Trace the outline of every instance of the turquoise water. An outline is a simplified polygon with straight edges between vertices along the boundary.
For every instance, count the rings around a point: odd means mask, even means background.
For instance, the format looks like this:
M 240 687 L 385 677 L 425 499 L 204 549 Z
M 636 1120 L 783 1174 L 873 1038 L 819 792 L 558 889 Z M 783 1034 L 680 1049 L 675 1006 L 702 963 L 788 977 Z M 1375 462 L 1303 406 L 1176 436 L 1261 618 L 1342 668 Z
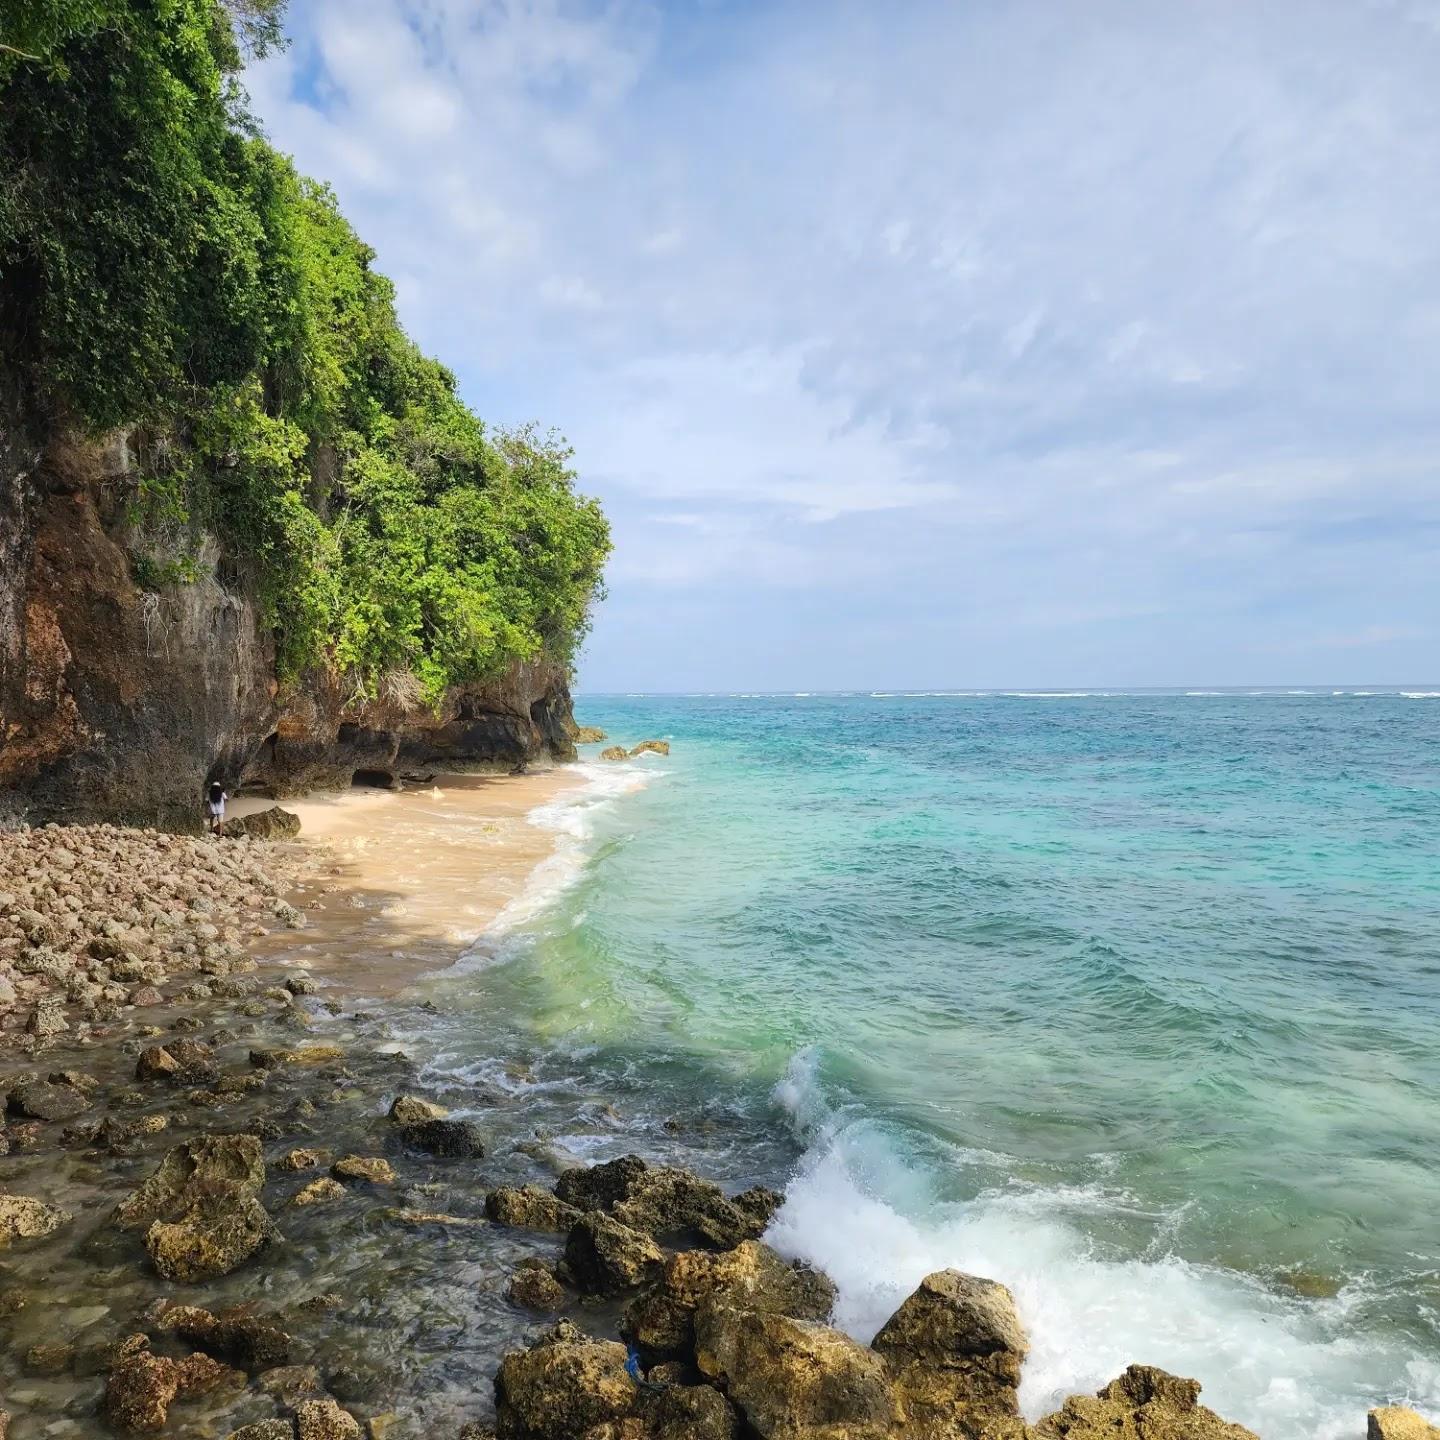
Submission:
M 789 1188 L 773 1241 L 826 1267 L 841 1286 L 840 1321 L 866 1339 L 924 1272 L 949 1263 L 1000 1278 L 1014 1288 L 1033 1339 L 1022 1399 L 1032 1415 L 1140 1360 L 1197 1376 L 1212 1406 L 1274 1438 L 1362 1436 L 1367 1406 L 1400 1400 L 1440 1413 L 1440 696 L 1313 694 L 584 698 L 578 714 L 623 742 L 669 737 L 672 755 L 586 768 L 590 788 L 536 818 L 562 832 L 562 849 L 525 907 L 438 987 L 435 1072 L 473 1080 L 496 1052 L 526 1056 L 539 1120 L 583 1086 L 610 1118 L 559 1140 L 590 1155 L 637 1147 Z

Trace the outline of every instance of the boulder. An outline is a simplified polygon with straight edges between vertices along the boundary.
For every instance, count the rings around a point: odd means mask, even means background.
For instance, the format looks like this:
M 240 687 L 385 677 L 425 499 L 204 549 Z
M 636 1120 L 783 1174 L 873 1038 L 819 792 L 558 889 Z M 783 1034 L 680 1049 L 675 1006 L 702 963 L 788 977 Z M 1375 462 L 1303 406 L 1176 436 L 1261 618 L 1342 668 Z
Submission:
M 668 741 L 651 739 L 639 743 L 629 751 L 629 757 L 633 758 L 648 753 L 652 753 L 668 757 L 670 753 L 670 745 Z
M 600 1211 L 592 1211 L 582 1216 L 570 1230 L 565 1247 L 562 1273 L 586 1294 L 618 1295 L 656 1279 L 663 1266 L 665 1257 L 658 1245 L 647 1235 L 626 1226 Z
M 507 1287 L 507 1298 L 514 1304 L 523 1308 L 543 1313 L 553 1313 L 563 1308 L 566 1302 L 566 1294 L 550 1267 L 542 1261 L 533 1259 L 522 1262 L 513 1273 Z
M 633 1185 L 649 1168 L 641 1156 L 627 1155 L 614 1160 L 586 1168 L 575 1168 L 561 1175 L 553 1190 L 558 1198 L 579 1211 L 608 1210 L 628 1196 Z
M 805 1265 L 788 1263 L 764 1243 L 748 1240 L 732 1251 L 719 1254 L 699 1250 L 682 1252 L 669 1258 L 658 1281 L 630 1303 L 625 1312 L 625 1334 L 634 1341 L 647 1365 L 692 1354 L 695 1342 L 694 1317 L 698 1306 L 713 1298 L 738 1307 L 812 1321 L 827 1321 L 834 1303 L 835 1289 L 829 1278 Z
M 292 839 L 301 832 L 301 821 L 297 815 L 278 806 L 273 806 L 268 809 L 226 821 L 225 832 L 227 836 L 269 840 Z
M 68 1212 L 27 1196 L 0 1193 L 0 1250 L 17 1240 L 45 1238 L 74 1217 Z
M 576 725 L 572 738 L 576 744 L 584 744 L 599 743 L 608 738 L 606 732 L 598 727 Z
M 417 1097 L 406 1095 L 400 1095 L 393 1102 L 389 1110 L 389 1118 L 404 1126 L 413 1126 L 423 1124 L 428 1121 L 445 1119 L 449 1113 L 445 1107 Z
M 331 1398 L 302 1401 L 295 1409 L 297 1440 L 362 1440 L 363 1433 L 358 1421 Z
M 268 1370 L 288 1363 L 292 1345 L 291 1336 L 273 1320 L 257 1314 L 245 1307 L 237 1307 L 214 1314 L 200 1307 L 177 1305 L 168 1307 L 159 1318 L 157 1329 L 164 1333 L 172 1333 L 184 1340 L 248 1370 Z
M 212 1049 L 203 1043 L 182 1038 L 146 1048 L 139 1056 L 136 1067 L 136 1078 L 143 1081 L 162 1080 L 179 1085 L 201 1085 L 213 1083 L 219 1077 L 219 1067 Z
M 358 1181 L 374 1185 L 393 1185 L 397 1179 L 396 1173 L 389 1161 L 381 1157 L 350 1155 L 337 1160 L 331 1167 L 331 1174 L 338 1180 Z
M 704 1384 L 692 1386 L 668 1385 L 658 1389 L 648 1389 L 642 1394 L 638 1408 L 647 1440 L 737 1440 L 741 1432 L 739 1418 L 732 1406 L 715 1388 Z
M 622 761 L 628 758 L 628 753 L 623 746 L 613 745 L 600 752 L 599 758 L 608 761 Z
M 263 1371 L 257 1378 L 257 1385 L 262 1391 L 275 1397 L 284 1405 L 293 1406 L 302 1400 L 322 1397 L 324 1386 L 318 1369 L 309 1365 L 281 1365 Z
M 77 1085 L 32 1079 L 16 1085 L 9 1093 L 7 1107 L 10 1113 L 27 1118 L 46 1121 L 56 1121 L 73 1119 L 91 1107 L 92 1101 L 86 1090 Z
M 565 1234 L 579 1218 L 582 1212 L 539 1186 L 528 1185 L 523 1187 L 500 1187 L 488 1193 L 485 1202 L 486 1215 L 494 1222 L 508 1226 Z
M 345 1054 L 343 1048 L 333 1045 L 315 1044 L 293 1048 L 254 1048 L 249 1053 L 250 1064 L 259 1069 L 286 1067 L 314 1068 L 343 1061 Z
M 255 1196 L 233 1189 L 199 1197 L 173 1221 L 156 1220 L 146 1232 L 144 1242 L 156 1271 L 165 1279 L 193 1284 L 228 1274 L 279 1235 L 267 1211 Z
M 626 1369 L 627 1351 L 622 1344 L 585 1338 L 574 1326 L 562 1321 L 530 1348 L 504 1356 L 495 1379 L 498 1440 L 576 1440 L 588 1432 L 628 1416 L 636 1402 L 640 1388 Z
M 275 1163 L 276 1168 L 281 1171 L 294 1172 L 318 1168 L 325 1160 L 330 1152 L 312 1148 L 296 1148 L 289 1151 Z
M 1201 1387 L 1197 1381 L 1174 1376 L 1153 1367 L 1133 1365 L 1095 1396 L 1071 1396 L 1060 1410 L 1042 1419 L 1029 1433 L 1033 1440 L 1259 1440 L 1250 1430 L 1224 1420 L 1197 1402 Z
M 279 1233 L 257 1197 L 266 1175 L 259 1139 L 253 1135 L 208 1135 L 171 1149 L 153 1175 L 117 1208 L 113 1219 L 125 1229 L 147 1224 L 145 1244 L 157 1271 L 167 1279 L 194 1282 L 230 1273 Z
M 1009 1289 L 998 1283 L 950 1269 L 928 1275 L 875 1336 L 871 1347 L 883 1357 L 907 1421 L 906 1435 L 937 1438 L 951 1436 L 958 1421 L 971 1433 L 1023 1435 L 1017 1399 L 1022 1362 L 1029 1346 Z
M 226 1440 L 295 1440 L 295 1423 L 288 1419 L 267 1419 L 244 1426 L 230 1433 Z
M 143 1351 L 119 1361 L 110 1372 L 105 1395 L 104 1406 L 107 1418 L 118 1430 L 134 1432 L 153 1432 L 164 1428 L 170 1406 L 178 1395 L 181 1379 L 180 1367 L 176 1361 Z
M 444 1119 L 433 1119 L 414 1125 L 407 1125 L 403 1131 L 403 1138 L 407 1144 L 433 1155 L 448 1158 L 482 1158 L 485 1154 L 482 1131 L 471 1121 Z
M 695 1317 L 696 1359 L 702 1373 L 725 1392 L 760 1440 L 876 1440 L 897 1433 L 899 1418 L 882 1357 L 839 1332 L 821 1324 L 748 1310 L 712 1300 L 701 1305 Z
M 204 1195 L 233 1188 L 257 1196 L 265 1182 L 265 1168 L 260 1141 L 255 1135 L 205 1135 L 170 1149 L 155 1172 L 114 1211 L 114 1221 L 124 1228 L 145 1225 L 187 1209 L 194 1201 Z
M 1397 1406 L 1388 1406 L 1370 1410 L 1367 1422 L 1367 1440 L 1440 1440 L 1440 1427 L 1431 1424 L 1413 1410 Z
M 335 1179 L 327 1176 L 318 1178 L 306 1184 L 291 1199 L 290 1204 L 295 1207 L 304 1208 L 341 1199 L 347 1194 L 345 1186 Z

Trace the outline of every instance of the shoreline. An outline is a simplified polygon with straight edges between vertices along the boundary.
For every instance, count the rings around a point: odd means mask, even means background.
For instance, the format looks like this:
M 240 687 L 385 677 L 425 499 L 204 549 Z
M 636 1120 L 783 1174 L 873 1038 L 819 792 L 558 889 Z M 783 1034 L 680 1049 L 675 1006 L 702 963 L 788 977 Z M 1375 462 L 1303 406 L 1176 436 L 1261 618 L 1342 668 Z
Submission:
M 293 886 L 268 902 L 281 924 L 231 942 L 225 916 L 215 926 L 226 956 L 197 955 L 201 977 L 112 1017 L 90 1035 L 36 1036 L 37 1053 L 7 1068 L 9 1165 L 0 1162 L 0 1199 L 26 1197 L 64 1213 L 52 1233 L 20 1234 L 0 1255 L 0 1409 L 15 1413 L 8 1440 L 112 1434 L 131 1385 L 146 1405 L 200 1355 L 225 1373 L 192 1394 L 180 1379 L 163 1433 L 265 1440 L 371 1437 L 484 1436 L 572 1440 L 591 1433 L 644 1440 L 732 1436 L 742 1417 L 748 1433 L 807 1436 L 808 1392 L 780 1358 L 800 1338 L 809 1347 L 807 1364 L 861 1404 L 827 1418 L 849 1437 L 938 1435 L 903 1412 L 937 1383 L 927 1355 L 861 1345 L 825 1325 L 814 1294 L 828 1282 L 756 1245 L 780 1197 L 755 1196 L 762 1225 L 746 1230 L 725 1207 L 743 1202 L 688 1171 L 619 1161 L 587 1170 L 543 1143 L 495 1145 L 506 1097 L 491 1094 L 446 1117 L 434 1085 L 392 1041 L 383 1005 L 352 1010 L 347 1001 L 393 1001 L 442 954 L 452 963 L 517 900 L 562 839 L 531 818 L 584 785 L 576 771 L 521 777 L 444 777 L 429 791 L 357 793 L 298 802 L 309 841 L 236 843 L 236 855 L 284 866 Z M 262 1176 L 249 1195 L 279 1233 L 220 1273 L 188 1281 L 156 1274 L 149 1232 L 115 1236 L 112 1215 L 179 1149 L 192 1156 L 219 1135 L 252 1145 Z M 946 1406 L 984 1405 L 987 1437 L 1084 1437 L 1144 1406 L 1188 1440 L 1248 1437 L 1197 1406 L 1185 1385 L 1157 1372 L 1059 1417 L 1026 1426 L 1013 1400 L 1026 1340 L 991 1289 L 959 1300 L 944 1281 L 941 1310 L 968 1333 L 998 1305 L 994 1374 L 953 1383 Z M 481 841 L 508 855 L 460 934 L 439 920 L 455 897 L 453 861 Z M 465 1292 L 480 1312 L 435 1349 L 433 1306 L 443 1315 Z M 435 1353 L 430 1370 L 387 1369 L 366 1338 L 378 1329 L 383 1349 Z M 233 1239 L 203 1213 L 161 1217 L 222 1247 Z M 236 1341 L 230 1305 L 284 1340 Z M 716 1294 L 715 1314 L 700 1322 L 691 1274 L 699 1268 Z M 637 1337 L 649 1387 L 636 1383 L 619 1333 Z M 166 1048 L 179 1070 L 141 1075 L 150 1047 Z M 20 1108 L 70 1110 L 51 1119 L 15 1113 L 18 1088 L 29 1083 Z M 434 855 L 415 854 L 417 837 L 439 834 Z M 536 1341 L 535 1324 L 555 1314 L 566 1318 Z M 448 1390 L 427 1394 L 434 1373 L 450 1375 Z M 492 1405 L 489 1381 L 503 1360 L 504 1379 Z M 575 1407 L 611 1429 L 572 1423 Z M 726 1304 L 750 1317 L 725 1329 Z M 703 1322 L 709 1348 L 688 1337 Z M 465 1362 L 443 1359 L 459 1343 Z

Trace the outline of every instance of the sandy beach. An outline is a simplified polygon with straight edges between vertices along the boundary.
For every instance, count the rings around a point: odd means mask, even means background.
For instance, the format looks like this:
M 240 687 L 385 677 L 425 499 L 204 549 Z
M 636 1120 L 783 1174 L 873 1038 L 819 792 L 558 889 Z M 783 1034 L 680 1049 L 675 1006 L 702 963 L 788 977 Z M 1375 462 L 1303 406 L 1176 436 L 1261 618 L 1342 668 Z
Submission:
M 585 783 L 579 771 L 564 767 L 517 776 L 437 775 L 433 784 L 399 791 L 360 788 L 282 802 L 303 824 L 297 847 L 306 875 L 290 898 L 308 920 L 304 937 L 278 932 L 259 940 L 253 953 L 261 960 L 306 968 L 341 990 L 381 997 L 393 994 L 417 976 L 452 965 L 510 908 L 521 906 L 538 868 L 554 855 L 561 833 L 543 822 L 543 809 Z M 267 808 L 273 802 L 247 797 L 233 805 L 235 818 Z

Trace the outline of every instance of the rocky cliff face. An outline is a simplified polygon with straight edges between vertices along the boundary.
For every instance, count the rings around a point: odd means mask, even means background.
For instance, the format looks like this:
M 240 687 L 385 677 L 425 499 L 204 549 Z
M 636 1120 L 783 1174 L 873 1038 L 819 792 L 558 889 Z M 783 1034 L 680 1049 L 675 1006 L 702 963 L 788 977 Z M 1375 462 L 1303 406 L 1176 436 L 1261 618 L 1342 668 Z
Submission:
M 194 583 L 143 591 L 133 581 L 125 512 L 135 477 L 123 438 L 106 445 L 32 444 L 18 421 L 19 401 L 0 392 L 0 820 L 108 819 L 178 830 L 198 829 L 202 787 L 217 777 L 233 791 L 244 782 L 288 794 L 316 786 L 348 786 L 358 771 L 380 781 L 424 767 L 510 768 L 522 762 L 574 757 L 565 670 L 552 662 L 519 665 L 495 680 L 453 692 L 435 714 L 401 684 L 370 701 L 347 695 L 333 678 L 315 675 L 282 692 L 275 680 L 273 647 L 251 596 L 209 573 Z

